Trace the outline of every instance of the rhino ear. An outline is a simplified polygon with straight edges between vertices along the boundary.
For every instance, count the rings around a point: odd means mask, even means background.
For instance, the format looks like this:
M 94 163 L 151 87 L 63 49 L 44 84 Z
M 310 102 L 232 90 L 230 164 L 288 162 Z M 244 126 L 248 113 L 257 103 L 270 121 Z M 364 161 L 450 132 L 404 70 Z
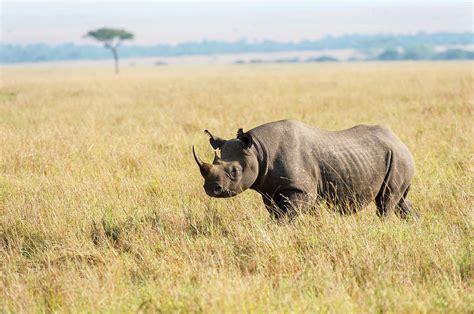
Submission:
M 204 131 L 209 137 L 209 141 L 212 147 L 216 150 L 216 149 L 220 149 L 226 141 L 223 139 L 219 137 L 212 135 L 207 129 Z
M 253 140 L 250 134 L 246 133 L 244 133 L 242 128 L 239 128 L 237 132 L 237 137 L 242 143 L 242 145 L 244 149 L 248 149 L 252 146 L 253 142 Z

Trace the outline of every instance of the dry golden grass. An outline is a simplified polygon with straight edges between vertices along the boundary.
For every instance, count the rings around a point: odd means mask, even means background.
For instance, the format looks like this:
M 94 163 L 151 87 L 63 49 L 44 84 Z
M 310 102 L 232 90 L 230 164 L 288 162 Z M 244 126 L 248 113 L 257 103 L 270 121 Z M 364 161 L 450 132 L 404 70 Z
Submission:
M 2 69 L 0 101 L 0 311 L 29 312 L 43 311 L 286 312 L 470 312 L 474 311 L 473 116 L 473 63 L 375 63 L 320 65 L 177 66 L 123 69 L 119 77 L 112 74 L 112 68 L 80 68 L 14 67 Z M 345 217 L 320 209 L 320 215 L 302 215 L 290 223 L 277 224 L 270 220 L 257 193 L 248 191 L 232 199 L 211 199 L 204 194 L 200 174 L 191 156 L 190 145 L 196 143 L 201 153 L 210 159 L 212 151 L 202 130 L 206 128 L 224 137 L 233 137 L 238 127 L 249 128 L 281 118 L 293 118 L 321 128 L 336 130 L 362 123 L 382 124 L 391 128 L 412 150 L 418 168 L 410 197 L 422 216 L 422 221 L 378 220 L 373 205 L 356 215 Z

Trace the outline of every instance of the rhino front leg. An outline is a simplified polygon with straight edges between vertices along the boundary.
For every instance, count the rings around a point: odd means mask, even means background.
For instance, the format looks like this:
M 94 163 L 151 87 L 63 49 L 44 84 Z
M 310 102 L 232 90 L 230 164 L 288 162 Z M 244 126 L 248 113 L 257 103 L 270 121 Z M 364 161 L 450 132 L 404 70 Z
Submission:
M 290 190 L 286 190 L 278 193 L 278 197 L 277 195 L 274 199 L 263 196 L 263 199 L 267 209 L 273 218 L 277 220 L 281 220 L 282 218 L 287 217 L 291 220 L 296 216 L 299 211 L 299 208 L 305 203 L 304 201 L 306 198 L 304 193 L 300 191 Z
M 279 220 L 283 218 L 285 214 L 285 210 L 280 208 L 280 207 L 277 201 L 276 201 L 270 197 L 262 194 L 262 198 L 264 203 L 267 210 L 270 214 L 272 219 Z

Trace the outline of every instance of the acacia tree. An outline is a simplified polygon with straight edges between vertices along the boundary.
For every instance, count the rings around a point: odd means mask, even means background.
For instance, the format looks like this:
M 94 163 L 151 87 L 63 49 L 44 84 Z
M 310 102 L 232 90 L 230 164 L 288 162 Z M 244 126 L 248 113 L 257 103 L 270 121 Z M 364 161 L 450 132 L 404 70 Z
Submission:
M 118 73 L 119 71 L 119 63 L 118 65 L 119 60 L 118 56 L 117 49 L 121 44 L 125 40 L 130 40 L 134 38 L 133 34 L 122 29 L 102 28 L 96 30 L 88 32 L 84 37 L 89 37 L 94 39 L 104 44 L 105 49 L 110 49 L 113 55 L 115 63 L 115 72 Z

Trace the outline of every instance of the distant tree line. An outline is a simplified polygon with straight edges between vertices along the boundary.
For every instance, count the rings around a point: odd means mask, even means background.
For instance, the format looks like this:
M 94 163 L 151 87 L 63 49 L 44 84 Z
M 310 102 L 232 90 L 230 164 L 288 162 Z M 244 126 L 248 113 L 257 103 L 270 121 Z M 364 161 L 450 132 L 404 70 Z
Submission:
M 119 49 L 122 58 L 184 56 L 263 52 L 304 51 L 309 51 L 343 49 L 353 49 L 362 53 L 372 60 L 433 60 L 472 59 L 472 52 L 456 49 L 451 49 L 444 52 L 434 52 L 433 46 L 462 46 L 474 44 L 474 33 L 470 32 L 460 33 L 422 33 L 406 35 L 392 35 L 388 34 L 370 35 L 355 34 L 336 37 L 328 36 L 319 40 L 305 40 L 297 42 L 281 42 L 270 40 L 264 40 L 256 42 L 241 40 L 232 42 L 208 40 L 197 42 L 189 42 L 172 45 L 159 45 L 149 46 L 125 45 Z M 44 44 L 16 45 L 10 44 L 0 44 L 0 63 L 41 62 L 45 61 L 82 60 L 86 59 L 93 60 L 110 58 L 110 53 L 101 47 L 92 45 L 77 45 L 69 43 L 55 46 Z
M 474 60 L 474 51 L 469 51 L 461 49 L 447 49 L 440 52 L 436 52 L 431 46 L 425 45 L 415 45 L 403 49 L 393 48 L 388 48 L 384 50 L 374 58 L 369 58 L 369 60 L 372 59 L 384 61 L 385 60 Z
M 401 61 L 405 60 L 422 61 L 426 61 L 430 60 L 434 61 L 449 60 L 474 60 L 474 51 L 468 51 L 460 49 L 448 49 L 441 52 L 435 52 L 431 47 L 411 47 L 404 50 L 393 48 L 385 49 L 374 57 L 354 58 L 349 59 L 349 61 Z M 249 64 L 272 63 L 293 63 L 336 62 L 341 61 L 335 57 L 323 55 L 324 56 L 305 58 L 294 57 L 286 58 L 281 58 L 273 60 L 256 59 L 244 60 L 240 59 L 234 62 L 237 64 Z
M 272 63 L 302 63 L 325 62 L 335 62 L 339 61 L 338 59 L 330 56 L 328 56 L 322 55 L 324 56 L 315 57 L 311 57 L 303 59 L 298 57 L 281 58 L 274 60 L 253 59 L 247 60 L 242 60 L 240 59 L 234 62 L 236 64 L 249 64 Z

